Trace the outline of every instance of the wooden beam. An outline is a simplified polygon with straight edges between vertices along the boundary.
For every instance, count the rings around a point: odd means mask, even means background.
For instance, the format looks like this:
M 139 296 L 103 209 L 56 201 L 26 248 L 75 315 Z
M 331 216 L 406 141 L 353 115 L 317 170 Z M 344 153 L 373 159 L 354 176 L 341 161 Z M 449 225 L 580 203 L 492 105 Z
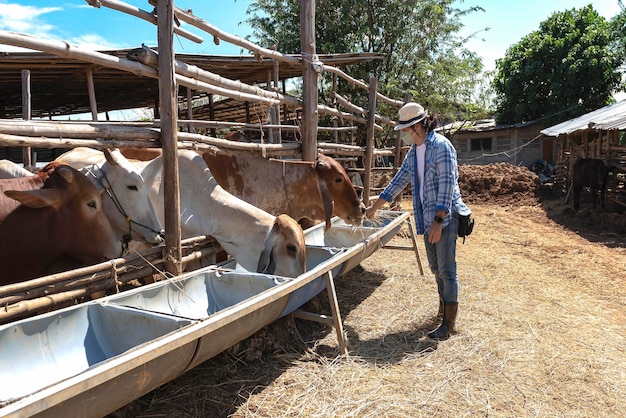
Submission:
M 315 161 L 317 154 L 317 147 L 318 101 L 318 74 L 315 67 L 319 68 L 319 64 L 316 52 L 315 29 L 315 0 L 300 0 L 300 17 L 302 61 L 303 102 L 302 111 L 302 126 L 301 130 L 302 138 L 302 161 Z
M 179 178 L 177 144 L 177 108 L 173 42 L 173 0 L 157 0 L 157 11 L 159 55 L 159 104 L 161 124 L 161 138 L 163 153 L 164 200 L 165 218 L 165 239 L 166 271 L 176 276 L 182 273 L 181 259 L 182 255 L 181 247 L 180 204 Z

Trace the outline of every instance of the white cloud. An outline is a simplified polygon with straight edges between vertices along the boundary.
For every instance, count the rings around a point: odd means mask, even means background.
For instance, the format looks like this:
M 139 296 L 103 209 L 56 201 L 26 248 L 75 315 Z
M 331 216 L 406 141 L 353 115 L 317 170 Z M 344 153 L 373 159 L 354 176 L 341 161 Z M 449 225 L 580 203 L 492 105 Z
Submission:
M 61 12 L 65 9 L 61 7 L 44 7 L 28 6 L 12 3 L 6 3 L 0 0 L 0 30 L 4 30 L 26 34 L 39 38 L 51 40 L 62 40 L 67 42 L 72 45 L 93 50 L 109 50 L 122 48 L 118 45 L 113 44 L 98 34 L 83 34 L 68 39 L 63 37 L 64 30 L 46 22 L 44 15 L 55 12 Z M 0 45 L 0 50 L 9 52 L 20 51 L 29 51 L 28 49 L 7 45 Z
M 70 44 L 78 47 L 93 50 L 110 50 L 121 49 L 122 47 L 118 45 L 111 43 L 101 36 L 97 34 L 86 34 L 67 40 Z
M 50 25 L 44 23 L 38 18 L 42 15 L 53 12 L 61 11 L 62 7 L 46 7 L 40 8 L 32 6 L 25 6 L 17 4 L 7 3 L 0 3 L 0 29 L 10 31 L 14 31 L 24 33 L 46 33 L 54 28 Z

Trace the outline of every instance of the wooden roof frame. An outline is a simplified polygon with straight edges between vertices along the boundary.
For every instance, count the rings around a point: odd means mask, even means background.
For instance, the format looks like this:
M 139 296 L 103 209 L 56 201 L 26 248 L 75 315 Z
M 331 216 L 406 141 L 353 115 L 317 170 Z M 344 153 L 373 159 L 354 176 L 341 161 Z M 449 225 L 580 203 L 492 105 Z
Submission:
M 88 88 L 88 71 L 92 74 L 97 104 L 99 113 L 129 109 L 158 107 L 158 79 L 143 77 L 125 71 L 40 52 L 0 52 L 0 119 L 22 118 L 22 70 L 30 70 L 31 118 L 45 118 L 79 114 L 91 112 Z M 233 56 L 190 54 L 176 54 L 176 59 L 227 78 L 251 85 L 265 85 L 272 76 L 276 60 L 248 55 Z M 380 54 L 368 53 L 320 55 L 320 60 L 325 64 L 340 68 L 381 58 Z M 278 80 L 282 81 L 302 76 L 302 66 L 278 63 Z M 131 48 L 101 52 L 124 58 Z M 209 94 L 199 91 L 192 91 L 192 100 L 206 98 Z M 187 100 L 186 89 L 180 89 L 177 96 L 180 104 Z M 215 120 L 228 120 L 227 115 L 220 116 L 219 107 L 216 108 Z M 291 55 L 296 59 L 300 55 Z

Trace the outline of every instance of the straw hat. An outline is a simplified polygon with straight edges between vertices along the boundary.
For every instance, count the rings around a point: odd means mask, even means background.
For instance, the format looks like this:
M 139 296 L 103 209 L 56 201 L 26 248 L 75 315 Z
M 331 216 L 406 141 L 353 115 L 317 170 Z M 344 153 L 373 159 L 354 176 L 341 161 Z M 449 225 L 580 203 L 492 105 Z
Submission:
M 398 110 L 399 115 L 399 119 L 398 124 L 393 130 L 400 130 L 413 125 L 423 120 L 427 115 L 427 111 L 420 104 L 416 103 L 408 103 Z

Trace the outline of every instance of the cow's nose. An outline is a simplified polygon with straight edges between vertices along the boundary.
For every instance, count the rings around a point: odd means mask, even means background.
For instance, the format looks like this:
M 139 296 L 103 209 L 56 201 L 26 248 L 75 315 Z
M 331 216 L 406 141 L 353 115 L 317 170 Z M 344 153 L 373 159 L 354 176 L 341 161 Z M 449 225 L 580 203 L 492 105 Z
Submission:
M 361 207 L 361 213 L 364 214 L 366 213 L 366 208 L 363 204 Z

